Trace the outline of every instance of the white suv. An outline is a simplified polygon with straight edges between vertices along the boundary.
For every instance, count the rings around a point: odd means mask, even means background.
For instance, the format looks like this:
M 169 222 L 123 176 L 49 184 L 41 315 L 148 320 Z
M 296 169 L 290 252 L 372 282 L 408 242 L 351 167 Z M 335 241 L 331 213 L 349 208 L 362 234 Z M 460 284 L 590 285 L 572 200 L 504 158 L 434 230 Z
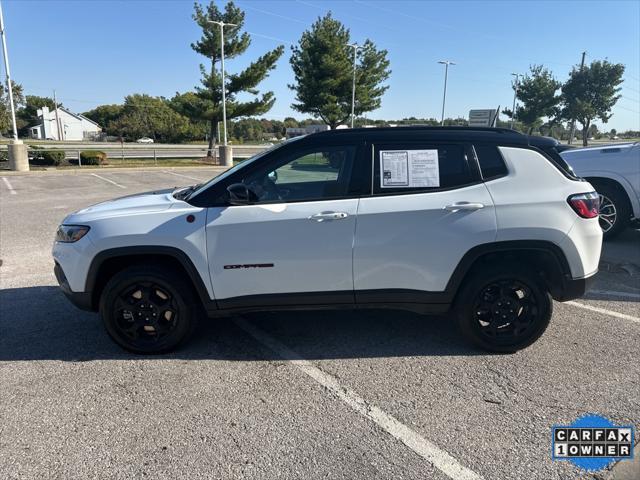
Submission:
M 53 252 L 56 276 L 65 294 L 79 307 L 100 312 L 109 335 L 122 347 L 138 353 L 161 353 L 176 347 L 192 333 L 201 310 L 210 316 L 250 310 L 306 309 L 351 307 L 396 308 L 440 315 L 452 309 L 463 336 L 490 351 L 514 351 L 533 343 L 546 329 L 552 314 L 552 298 L 562 301 L 580 297 L 598 268 L 602 239 L 598 221 L 598 198 L 590 184 L 574 176 L 554 149 L 555 142 L 502 129 L 406 127 L 328 131 L 295 139 L 270 149 L 202 185 L 135 195 L 95 205 L 68 216 L 58 230 Z
M 605 239 L 611 238 L 623 231 L 633 219 L 640 219 L 640 142 L 632 143 L 565 150 L 560 154 L 569 163 L 577 175 L 584 178 L 594 186 L 600 197 L 600 224 L 603 230 Z

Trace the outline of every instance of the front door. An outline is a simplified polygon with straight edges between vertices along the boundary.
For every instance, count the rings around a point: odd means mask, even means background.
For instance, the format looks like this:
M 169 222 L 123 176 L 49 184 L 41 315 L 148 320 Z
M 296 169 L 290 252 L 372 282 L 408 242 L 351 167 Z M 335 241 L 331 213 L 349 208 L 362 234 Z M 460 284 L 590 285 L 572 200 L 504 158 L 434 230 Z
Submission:
M 251 172 L 242 181 L 255 195 L 255 201 L 250 205 L 214 207 L 207 209 L 207 251 L 214 294 L 220 308 L 229 308 L 259 306 L 340 303 L 353 303 L 352 247 L 355 229 L 358 197 L 350 194 L 350 183 L 356 160 L 356 146 L 328 146 L 324 147 L 307 147 L 296 152 L 277 156 Z

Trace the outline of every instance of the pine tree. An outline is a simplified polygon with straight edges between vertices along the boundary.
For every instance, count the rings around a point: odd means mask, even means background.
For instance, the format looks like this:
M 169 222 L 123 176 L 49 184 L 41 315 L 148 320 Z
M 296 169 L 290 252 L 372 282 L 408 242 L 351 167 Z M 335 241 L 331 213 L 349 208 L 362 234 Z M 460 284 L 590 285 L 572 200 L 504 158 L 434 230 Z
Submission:
M 224 45 L 225 61 L 238 56 L 245 52 L 251 43 L 250 35 L 246 32 L 241 33 L 246 14 L 231 1 L 226 4 L 222 13 L 212 0 L 205 8 L 199 2 L 195 2 L 193 18 L 202 30 L 202 37 L 197 42 L 190 44 L 193 49 L 210 60 L 209 70 L 201 64 L 202 86 L 196 87 L 196 94 L 200 100 L 193 108 L 195 119 L 209 121 L 209 143 L 208 156 L 212 156 L 214 144 L 218 131 L 218 122 L 222 120 L 222 100 L 221 71 L 216 69 L 216 62 L 221 61 L 220 26 L 209 22 L 213 20 L 237 25 L 224 28 Z M 284 51 L 283 45 L 261 56 L 240 73 L 225 73 L 226 111 L 228 120 L 233 118 L 264 114 L 270 110 L 275 101 L 274 93 L 270 91 L 262 94 L 256 88 L 260 82 L 266 78 Z M 256 98 L 247 102 L 240 102 L 237 97 L 242 91 L 251 94 Z
M 353 70 L 353 50 L 348 45 L 350 41 L 350 33 L 346 27 L 328 13 L 313 24 L 310 30 L 304 32 L 297 46 L 292 47 L 293 54 L 290 60 L 294 74 L 296 83 L 288 87 L 296 92 L 296 102 L 291 108 L 303 113 L 308 113 L 320 118 L 333 129 L 348 119 L 351 113 Z M 381 84 L 390 77 L 389 63 L 386 50 L 377 50 L 373 42 L 367 39 L 357 51 L 355 116 L 380 108 L 382 95 L 389 87 Z

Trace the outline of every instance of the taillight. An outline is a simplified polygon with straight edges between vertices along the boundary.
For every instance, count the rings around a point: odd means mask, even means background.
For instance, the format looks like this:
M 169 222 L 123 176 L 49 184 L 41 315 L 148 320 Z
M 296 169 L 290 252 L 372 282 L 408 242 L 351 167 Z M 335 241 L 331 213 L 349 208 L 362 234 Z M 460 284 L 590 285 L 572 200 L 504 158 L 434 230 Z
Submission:
M 588 193 L 584 193 L 573 195 L 568 198 L 568 203 L 579 216 L 583 218 L 594 218 L 599 216 L 599 195 L 595 192 L 590 192 Z

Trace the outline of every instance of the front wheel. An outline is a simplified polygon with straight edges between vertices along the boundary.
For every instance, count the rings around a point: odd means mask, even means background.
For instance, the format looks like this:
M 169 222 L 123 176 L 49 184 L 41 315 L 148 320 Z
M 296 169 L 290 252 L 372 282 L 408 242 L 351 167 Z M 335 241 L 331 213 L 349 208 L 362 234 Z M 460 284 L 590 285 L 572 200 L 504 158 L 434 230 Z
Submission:
M 100 303 L 100 312 L 107 331 L 113 340 L 126 350 L 140 354 L 159 354 L 172 350 L 187 339 L 194 330 L 197 319 L 197 311 L 192 291 L 179 273 L 164 268 L 147 266 L 134 266 L 120 271 L 109 280 L 102 293 Z
M 512 270 L 506 269 L 487 269 L 474 272 L 465 282 L 457 298 L 454 309 L 459 330 L 468 341 L 485 350 L 495 352 L 514 352 L 532 344 L 541 336 L 549 324 L 553 309 L 552 298 L 533 273 L 525 270 Z

